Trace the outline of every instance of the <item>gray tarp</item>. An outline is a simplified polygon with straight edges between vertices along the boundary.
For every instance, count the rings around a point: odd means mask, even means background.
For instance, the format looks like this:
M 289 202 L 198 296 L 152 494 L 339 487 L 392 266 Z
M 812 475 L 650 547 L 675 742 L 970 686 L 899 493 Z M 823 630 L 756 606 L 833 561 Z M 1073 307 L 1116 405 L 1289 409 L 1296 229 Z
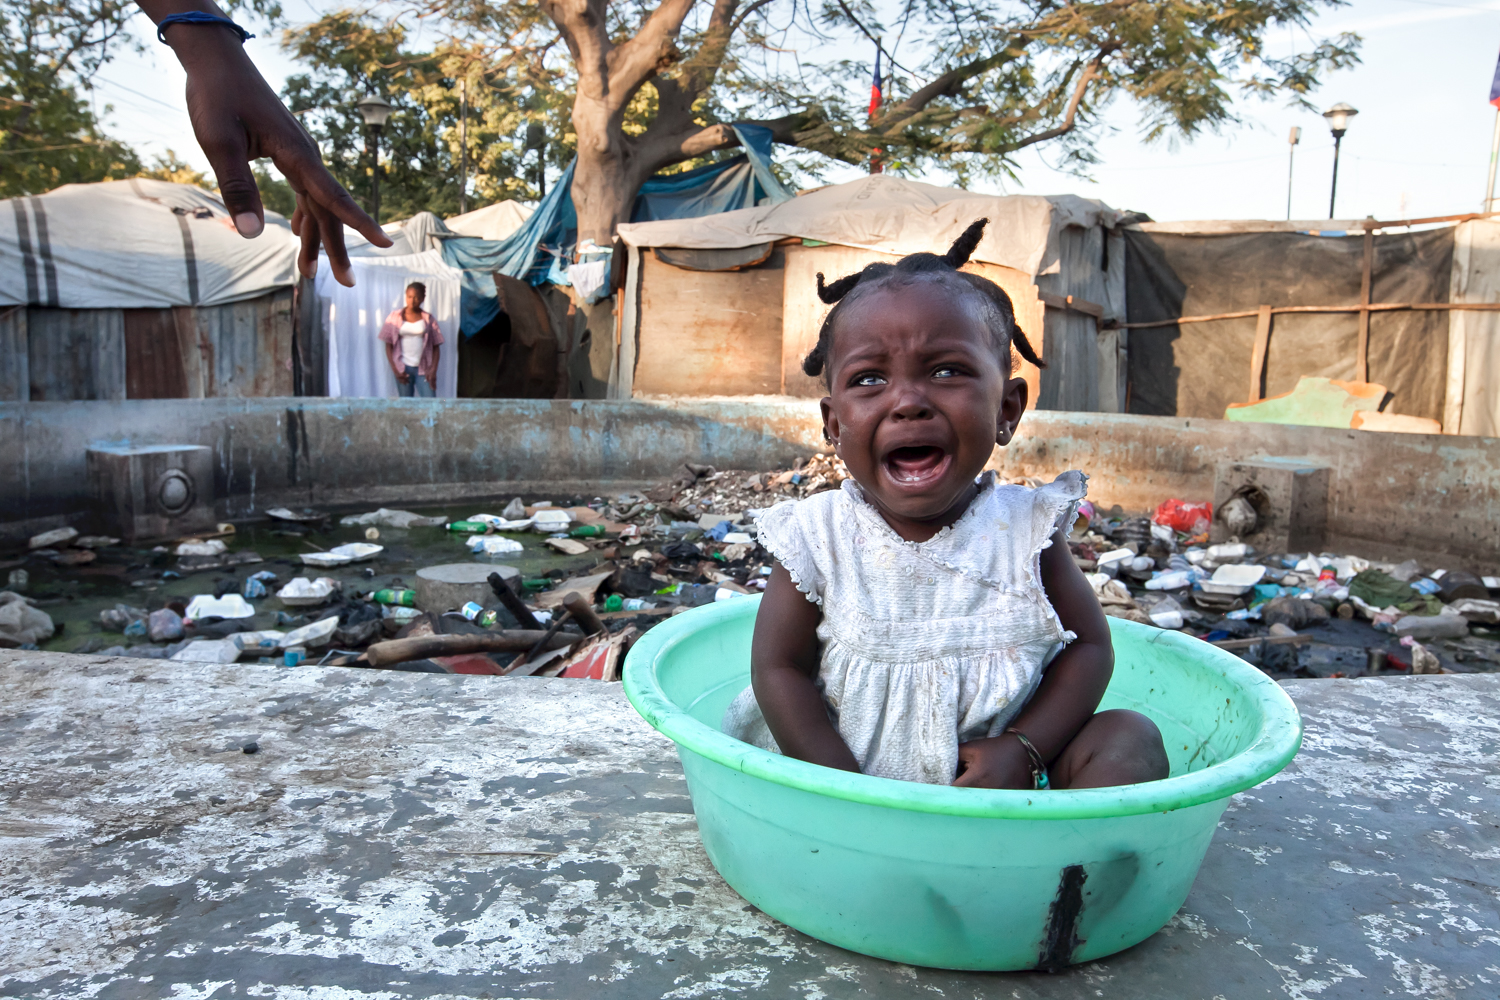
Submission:
M 1132 228 L 1126 229 L 1128 320 L 1134 322 L 1252 310 L 1261 305 L 1357 305 L 1360 297 L 1363 235 L 1334 237 L 1285 232 L 1181 234 Z M 1129 413 L 1222 418 L 1227 404 L 1247 402 L 1255 317 L 1129 331 Z M 1369 380 L 1386 386 L 1394 395 L 1388 411 L 1442 420 L 1450 320 L 1444 311 L 1375 313 L 1370 317 Z M 1358 331 L 1357 313 L 1276 315 L 1264 371 L 1266 396 L 1289 392 L 1303 375 L 1353 379 Z M 1448 302 L 1454 241 L 1453 228 L 1374 236 L 1372 302 Z
M 993 196 L 909 181 L 885 173 L 807 192 L 787 201 L 705 217 L 620 225 L 622 241 L 634 247 L 671 247 L 705 249 L 745 247 L 795 237 L 900 255 L 922 251 L 942 253 L 974 220 L 987 217 L 991 221 L 973 259 L 1017 269 L 1028 275 L 1055 273 L 1060 269 L 1060 230 L 1068 226 L 1114 228 L 1120 215 L 1101 202 L 1073 196 Z
M 265 230 L 256 239 L 244 239 L 234 229 L 222 201 L 198 187 L 136 177 L 127 181 L 66 185 L 44 195 L 13 198 L 0 203 L 0 303 L 76 309 L 121 309 L 219 305 L 254 298 L 295 283 L 296 241 L 285 218 L 267 211 Z

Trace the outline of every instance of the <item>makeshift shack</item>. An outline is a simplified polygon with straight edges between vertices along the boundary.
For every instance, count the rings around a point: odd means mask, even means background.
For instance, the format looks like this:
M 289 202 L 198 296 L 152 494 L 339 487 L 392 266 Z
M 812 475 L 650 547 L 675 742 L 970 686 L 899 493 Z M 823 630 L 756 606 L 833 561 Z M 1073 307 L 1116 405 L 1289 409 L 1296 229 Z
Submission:
M 1302 222 L 1220 221 L 1133 224 L 1125 228 L 1129 348 L 1126 393 L 1128 413 L 1222 419 L 1228 407 L 1291 393 L 1305 377 L 1377 384 L 1390 392 L 1378 405 L 1383 412 L 1439 422 L 1446 433 L 1500 435 L 1500 243 L 1500 222 L 1468 215 L 1407 222 L 1352 221 Z
M 46 194 L 8 199 L 0 207 L 0 401 L 109 400 L 293 395 L 298 383 L 294 329 L 295 240 L 285 219 L 267 211 L 265 232 L 253 241 L 238 236 L 221 201 L 198 187 L 139 178 L 124 181 L 63 186 Z
M 1012 297 L 1018 321 L 1050 366 L 1040 374 L 1025 366 L 1034 404 L 1042 408 L 1117 412 L 1123 408 L 1125 333 L 1106 326 L 1126 312 L 1121 214 L 1098 202 L 1072 196 L 991 196 L 908 181 L 889 175 L 875 175 L 852 182 L 821 188 L 783 202 L 696 219 L 633 223 L 619 227 L 630 256 L 620 309 L 620 357 L 610 396 L 779 394 L 820 397 L 824 389 L 800 370 L 829 308 L 816 297 L 816 273 L 831 279 L 856 271 L 865 264 L 918 251 L 943 251 L 975 219 L 991 220 L 969 268 L 996 281 Z

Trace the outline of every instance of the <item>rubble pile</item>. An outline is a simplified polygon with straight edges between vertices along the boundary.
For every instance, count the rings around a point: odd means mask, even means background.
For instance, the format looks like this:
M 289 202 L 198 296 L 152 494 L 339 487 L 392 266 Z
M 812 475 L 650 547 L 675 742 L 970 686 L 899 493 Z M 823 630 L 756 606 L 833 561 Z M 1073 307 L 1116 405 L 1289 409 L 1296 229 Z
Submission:
M 1495 599 L 1500 580 L 1436 566 L 1425 567 L 1414 560 L 1395 565 L 1334 553 L 1263 553 L 1237 540 L 1208 544 L 1212 506 L 1169 500 L 1150 517 L 1127 517 L 1118 507 L 1103 513 L 1085 502 L 1068 541 L 1075 561 L 1085 572 L 1107 614 L 1163 628 L 1178 629 L 1227 647 L 1276 676 L 1356 676 L 1388 670 L 1425 672 L 1500 670 L 1500 602 Z
M 757 542 L 758 517 L 769 507 L 840 487 L 849 474 L 837 456 L 820 453 L 785 470 L 723 470 L 686 462 L 667 480 L 643 492 L 574 501 L 515 498 L 474 513 L 452 516 L 384 509 L 336 517 L 324 511 L 277 508 L 237 536 L 235 525 L 145 550 L 65 528 L 34 537 L 21 558 L 9 559 L 9 591 L 0 594 L 0 646 L 41 644 L 74 651 L 203 662 L 324 663 L 449 672 L 614 678 L 633 638 L 680 610 L 763 592 L 771 570 L 771 557 Z M 1083 504 L 1068 543 L 1107 614 L 1160 628 L 1180 630 L 1226 648 L 1275 676 L 1356 676 L 1372 672 L 1500 670 L 1500 581 L 1441 566 L 1391 565 L 1333 553 L 1264 553 L 1238 541 L 1209 544 L 1212 505 L 1170 499 L 1148 517 Z M 71 632 L 41 609 L 73 598 L 28 595 L 28 571 L 75 577 L 95 575 L 135 589 Z M 265 560 L 248 544 L 257 540 L 289 550 Z M 1238 515 L 1226 505 L 1218 518 L 1228 524 Z M 1034 488 L 1041 480 L 1011 479 Z

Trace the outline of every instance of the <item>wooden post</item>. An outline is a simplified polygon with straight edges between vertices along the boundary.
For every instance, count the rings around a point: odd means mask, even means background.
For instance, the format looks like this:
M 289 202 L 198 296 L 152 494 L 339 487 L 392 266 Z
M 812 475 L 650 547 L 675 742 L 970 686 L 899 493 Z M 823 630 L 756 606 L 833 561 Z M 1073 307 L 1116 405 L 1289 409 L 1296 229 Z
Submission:
M 1262 397 L 1262 384 L 1269 339 L 1272 325 L 1272 306 L 1262 305 L 1258 309 L 1256 334 L 1252 354 L 1248 401 L 1252 403 L 1259 401 Z
M 1368 351 L 1373 255 L 1373 230 L 1366 227 L 1363 237 L 1363 256 L 1357 354 L 1356 361 L 1355 382 L 1368 382 Z

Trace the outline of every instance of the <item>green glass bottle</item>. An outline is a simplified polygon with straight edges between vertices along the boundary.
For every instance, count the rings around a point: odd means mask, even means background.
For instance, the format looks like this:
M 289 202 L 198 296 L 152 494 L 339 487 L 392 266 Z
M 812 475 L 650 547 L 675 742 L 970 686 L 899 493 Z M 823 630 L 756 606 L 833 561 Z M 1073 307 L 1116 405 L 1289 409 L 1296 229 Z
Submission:
M 373 596 L 376 602 L 387 605 L 395 605 L 407 607 L 414 607 L 416 591 L 408 589 L 386 589 L 377 590 Z

